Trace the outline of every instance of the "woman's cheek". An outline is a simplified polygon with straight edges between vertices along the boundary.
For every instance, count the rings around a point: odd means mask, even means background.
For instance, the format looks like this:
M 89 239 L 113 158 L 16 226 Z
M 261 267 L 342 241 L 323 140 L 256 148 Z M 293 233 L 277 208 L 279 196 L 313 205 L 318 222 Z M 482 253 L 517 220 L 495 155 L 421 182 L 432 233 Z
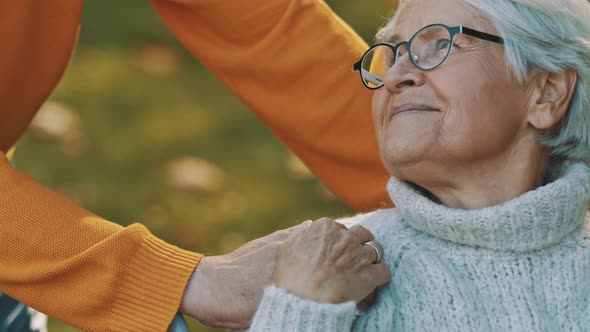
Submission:
M 386 110 L 388 98 L 388 93 L 382 88 L 374 92 L 372 104 L 372 112 L 373 120 L 378 140 L 381 140 L 383 134 L 384 126 L 383 119 L 384 119 L 383 115 Z

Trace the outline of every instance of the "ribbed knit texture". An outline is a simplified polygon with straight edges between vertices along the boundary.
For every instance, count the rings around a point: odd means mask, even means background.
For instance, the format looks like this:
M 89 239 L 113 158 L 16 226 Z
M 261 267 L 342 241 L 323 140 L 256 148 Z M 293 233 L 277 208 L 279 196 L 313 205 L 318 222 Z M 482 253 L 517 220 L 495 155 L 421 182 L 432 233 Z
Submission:
M 353 322 L 355 317 L 355 310 L 356 306 L 354 302 L 350 302 L 339 304 L 322 304 L 304 300 L 287 292 L 286 290 L 273 286 L 269 286 L 265 291 L 265 296 L 259 307 L 255 321 L 264 324 L 258 324 L 250 330 L 255 331 L 262 331 L 273 332 L 277 331 L 286 332 L 309 331 L 341 331 L 349 329 Z
M 122 273 L 117 290 L 116 300 L 113 305 L 110 326 L 111 331 L 165 331 L 179 308 L 181 299 L 189 278 L 202 255 L 180 249 L 165 242 L 148 233 L 143 235 L 142 244 L 137 248 L 129 248 L 135 251 L 134 256 L 130 259 L 126 268 L 126 273 Z
M 88 331 L 165 331 L 177 312 L 187 283 L 202 255 L 183 250 L 156 238 L 144 226 L 136 224 L 125 227 L 107 221 L 75 205 L 12 167 L 0 151 L 0 223 L 1 227 L 0 236 L 0 289 L 5 293 L 48 315 Z
M 499 205 L 476 210 L 451 209 L 431 201 L 411 184 L 392 178 L 387 187 L 397 208 L 357 216 L 342 221 L 347 224 L 358 223 L 371 230 L 385 248 L 384 263 L 390 267 L 393 273 L 392 281 L 378 290 L 377 303 L 366 313 L 351 321 L 356 309 L 352 303 L 330 305 L 304 300 L 275 287 L 268 287 L 253 322 L 252 331 L 553 331 L 590 331 L 590 238 L 586 208 L 590 198 L 590 167 L 574 163 L 566 168 L 557 180 Z
M 203 0 L 187 1 L 151 0 L 155 10 L 179 40 L 297 155 L 303 160 L 326 185 L 342 199 L 358 209 L 369 209 L 389 202 L 384 185 L 388 177 L 381 163 L 371 120 L 365 113 L 372 100 L 372 92 L 359 88 L 358 76 L 350 74 L 350 65 L 359 59 L 368 46 L 355 32 L 332 12 L 323 0 L 227 0 L 219 1 Z M 152 246 L 155 240 L 143 226 L 135 225 L 123 228 L 76 206 L 11 167 L 0 152 L 0 290 L 58 319 L 85 330 L 161 331 L 174 316 L 182 297 L 182 289 L 201 257 L 164 244 Z M 47 96 L 52 82 L 57 82 L 70 56 L 82 13 L 82 0 L 18 1 L 2 2 L 2 29 L 12 32 L 2 34 L 2 68 L 6 69 L 0 77 L 0 145 L 4 149 L 14 144 Z M 337 97 L 331 92 L 337 84 L 340 93 Z M 161 264 L 138 264 L 147 261 L 157 261 Z M 330 45 L 330 52 L 320 52 L 326 45 Z M 123 195 L 119 191 L 104 194 Z

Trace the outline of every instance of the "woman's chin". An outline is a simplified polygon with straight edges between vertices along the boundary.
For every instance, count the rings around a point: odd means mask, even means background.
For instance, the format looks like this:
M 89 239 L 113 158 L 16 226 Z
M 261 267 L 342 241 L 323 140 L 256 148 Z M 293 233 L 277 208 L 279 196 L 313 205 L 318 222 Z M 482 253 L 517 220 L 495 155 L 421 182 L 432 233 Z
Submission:
M 426 155 L 427 148 L 420 148 L 418 140 L 396 140 L 396 144 L 388 144 L 386 148 L 381 148 L 381 152 L 382 160 L 387 170 L 399 169 L 411 167 L 412 165 L 416 165 L 430 158 Z
M 395 157 L 397 158 L 392 158 L 384 159 L 384 164 L 385 168 L 391 176 L 401 180 L 407 180 L 409 175 L 413 173 L 413 169 L 420 163 L 421 159 L 411 158 L 398 158 L 401 156 Z

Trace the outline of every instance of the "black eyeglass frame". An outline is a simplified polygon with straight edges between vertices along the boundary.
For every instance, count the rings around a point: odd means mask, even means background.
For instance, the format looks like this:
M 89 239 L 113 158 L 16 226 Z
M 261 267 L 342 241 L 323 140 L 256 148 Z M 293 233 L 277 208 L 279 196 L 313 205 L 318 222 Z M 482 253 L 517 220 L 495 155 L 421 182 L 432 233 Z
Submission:
M 436 23 L 424 27 L 420 29 L 413 35 L 409 41 L 403 41 L 395 45 L 384 42 L 373 45 L 367 50 L 358 62 L 353 65 L 353 70 L 359 72 L 363 85 L 369 89 L 374 90 L 381 88 L 384 84 L 383 82 L 377 87 L 369 87 L 363 78 L 362 68 L 362 64 L 366 56 L 377 46 L 386 46 L 392 49 L 395 58 L 393 63 L 397 62 L 398 58 L 398 49 L 405 45 L 410 55 L 410 59 L 415 67 L 423 71 L 431 71 L 441 66 L 448 58 L 453 48 L 453 43 L 455 35 L 460 34 L 465 34 L 480 39 L 504 45 L 505 41 L 502 37 L 463 26 L 457 26 L 451 27 L 441 23 Z M 449 31 L 451 44 L 443 60 L 437 65 L 431 68 L 425 69 L 419 66 L 412 55 L 411 46 L 416 36 L 424 30 L 435 26 L 440 26 L 445 28 Z

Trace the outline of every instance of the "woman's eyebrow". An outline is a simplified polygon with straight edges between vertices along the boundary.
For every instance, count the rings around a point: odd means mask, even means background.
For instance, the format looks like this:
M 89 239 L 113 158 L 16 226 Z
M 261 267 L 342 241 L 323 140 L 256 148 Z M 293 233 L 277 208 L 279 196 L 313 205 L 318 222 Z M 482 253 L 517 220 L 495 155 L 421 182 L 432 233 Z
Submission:
M 394 35 L 389 38 L 388 38 L 387 42 L 393 45 L 397 45 L 400 41 L 401 43 L 401 38 L 398 34 L 394 34 Z

